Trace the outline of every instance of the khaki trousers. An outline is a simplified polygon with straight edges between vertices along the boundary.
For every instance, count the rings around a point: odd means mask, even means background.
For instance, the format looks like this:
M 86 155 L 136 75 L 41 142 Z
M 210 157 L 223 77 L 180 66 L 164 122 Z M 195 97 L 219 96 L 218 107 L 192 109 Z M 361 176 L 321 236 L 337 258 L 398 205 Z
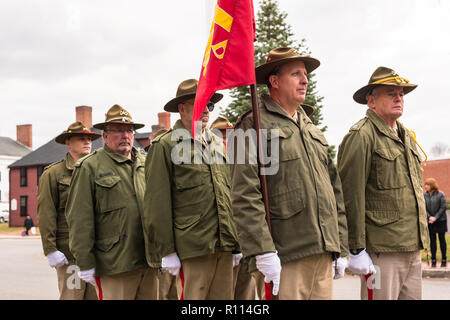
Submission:
M 422 300 L 422 279 L 421 256 L 420 251 L 413 252 L 406 252 L 384 253 L 377 254 L 371 253 L 369 254 L 376 269 L 377 273 L 366 281 L 364 276 L 361 276 L 361 300 L 368 300 L 368 292 L 367 287 L 372 285 L 373 291 L 373 300 Z
M 323 253 L 307 257 L 283 264 L 282 265 L 280 284 L 279 295 L 279 300 L 331 300 L 333 291 L 332 264 L 332 258 L 331 253 Z
M 182 265 L 185 283 L 184 292 L 184 300 L 233 300 L 233 277 L 232 252 L 218 252 L 210 255 L 192 258 L 183 260 Z
M 69 264 L 56 268 L 58 283 L 58 287 L 60 295 L 59 300 L 98 300 L 96 291 L 94 286 L 80 279 L 78 275 L 79 268 L 76 266 L 74 262 L 69 262 Z
M 252 276 L 255 282 L 256 286 L 256 292 L 259 300 L 266 300 L 265 293 L 265 287 L 264 276 L 261 272 L 257 271 L 256 272 L 252 272 Z
M 103 300 L 158 300 L 158 268 L 144 268 L 109 276 L 105 276 L 99 277 L 103 295 Z M 97 293 L 98 295 L 98 287 L 96 287 Z
M 248 271 L 248 263 L 242 263 L 233 268 L 234 300 L 255 300 L 256 296 L 256 281 Z
M 174 276 L 167 272 L 161 272 L 159 275 L 159 300 L 179 300 L 181 295 L 182 290 L 182 286 L 180 276 Z

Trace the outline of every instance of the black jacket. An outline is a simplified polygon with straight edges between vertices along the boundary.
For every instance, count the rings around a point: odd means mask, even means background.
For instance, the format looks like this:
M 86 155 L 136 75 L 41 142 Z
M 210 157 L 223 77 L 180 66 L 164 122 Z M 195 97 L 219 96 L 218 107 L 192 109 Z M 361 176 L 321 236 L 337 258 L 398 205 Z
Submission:
M 435 221 L 445 221 L 447 220 L 446 213 L 446 204 L 445 195 L 440 191 L 436 191 L 432 193 L 431 194 L 425 191 L 424 196 L 426 204 L 427 217 L 434 216 L 437 220 Z
M 34 224 L 32 218 L 28 219 L 25 219 L 24 223 L 24 227 L 27 229 L 32 229 L 30 228 L 34 226 Z

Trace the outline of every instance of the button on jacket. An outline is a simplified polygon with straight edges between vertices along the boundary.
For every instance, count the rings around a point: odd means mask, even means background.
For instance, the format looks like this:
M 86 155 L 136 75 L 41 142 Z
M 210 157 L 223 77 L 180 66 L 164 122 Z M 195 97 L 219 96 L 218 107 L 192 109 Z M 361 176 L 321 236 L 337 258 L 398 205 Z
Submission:
M 407 129 L 397 120 L 398 135 L 377 115 L 369 108 L 366 113 L 366 117 L 353 126 L 343 140 L 339 148 L 338 159 L 338 167 L 343 186 L 349 233 L 349 249 L 367 248 L 367 252 L 402 252 L 413 251 L 428 248 L 428 234 L 426 210 L 422 187 L 422 181 L 421 160 L 414 141 Z
M 91 154 L 78 161 L 76 165 L 69 194 L 66 215 L 70 230 L 70 247 L 81 270 L 95 268 L 97 276 L 111 275 L 147 267 L 159 267 L 159 258 L 147 249 L 142 224 L 143 200 L 145 189 L 144 157 L 133 146 L 134 162 L 128 158 L 114 152 L 105 145 Z
M 297 109 L 297 122 L 291 117 L 274 101 L 268 95 L 262 95 L 260 105 L 261 128 L 267 129 L 268 151 L 274 142 L 271 129 L 277 129 L 279 133 L 279 162 L 275 158 L 272 164 L 278 164 L 278 171 L 274 174 L 266 176 L 268 187 L 272 236 L 265 221 L 265 211 L 260 188 L 260 181 L 258 175 L 258 165 L 250 163 L 240 164 L 235 162 L 232 167 L 232 197 L 234 218 L 237 226 L 239 239 L 245 256 L 253 256 L 277 250 L 282 263 L 325 252 L 329 252 L 336 256 L 348 254 L 347 243 L 347 229 L 340 180 L 335 167 L 328 155 L 328 144 L 322 132 L 314 126 L 301 107 Z M 245 114 L 236 124 L 235 131 L 253 129 L 253 114 Z M 239 158 L 239 150 L 235 152 Z
M 206 129 L 204 136 L 208 147 L 200 146 L 200 142 L 196 141 L 197 147 L 194 147 L 194 140 L 179 119 L 173 129 L 164 134 L 157 137 L 152 143 L 146 161 L 145 227 L 157 252 L 163 257 L 176 252 L 181 260 L 213 254 L 218 251 L 239 251 L 235 227 L 232 217 L 229 170 L 222 140 L 214 135 L 210 130 Z M 183 159 L 174 156 L 180 154 L 177 148 L 184 148 Z M 184 138 L 174 136 L 183 133 Z M 211 157 L 216 160 L 211 162 Z

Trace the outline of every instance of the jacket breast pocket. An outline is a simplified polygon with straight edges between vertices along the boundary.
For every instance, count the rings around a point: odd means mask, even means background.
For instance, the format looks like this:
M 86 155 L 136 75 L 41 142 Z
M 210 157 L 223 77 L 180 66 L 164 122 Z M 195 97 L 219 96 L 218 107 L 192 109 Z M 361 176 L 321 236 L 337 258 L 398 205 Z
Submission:
M 206 176 L 209 175 L 209 171 L 206 171 L 203 164 L 183 164 L 175 166 L 174 173 L 175 192 L 173 198 L 173 206 L 176 219 L 180 221 L 183 219 L 188 219 L 185 217 L 196 215 L 196 213 L 201 212 L 204 205 L 203 201 L 205 194 L 208 190 L 205 191 L 204 185 L 206 180 Z M 177 225 L 184 225 L 185 223 L 181 222 Z
M 278 128 L 268 129 L 267 141 L 270 142 L 270 147 L 267 151 L 270 156 L 271 156 L 271 160 L 276 162 L 278 158 L 280 162 L 294 160 L 300 158 L 300 150 L 298 147 L 299 144 L 295 142 L 294 130 L 287 126 Z M 271 151 L 277 148 L 279 152 L 278 157 L 277 156 Z M 278 135 L 272 134 L 272 130 L 278 130 Z
M 384 148 L 375 150 L 374 157 L 375 166 L 376 170 L 376 176 L 377 188 L 382 190 L 389 189 L 402 188 L 406 186 L 406 181 L 405 175 L 407 175 L 403 166 L 403 156 L 400 150 L 391 149 L 387 148 Z
M 59 209 L 61 209 L 65 208 L 67 200 L 69 189 L 70 187 L 71 177 L 63 177 L 57 180 L 58 185 L 59 203 Z
M 96 239 L 101 240 L 120 235 L 124 222 L 124 212 L 126 205 L 123 200 L 124 200 L 123 196 L 120 191 L 120 187 L 121 177 L 114 175 L 112 175 L 95 179 L 96 189 L 97 212 L 96 217 Z
M 327 167 L 328 167 L 328 143 L 325 138 L 323 134 L 320 130 L 316 128 L 309 129 L 309 133 L 311 137 L 314 142 L 314 145 L 317 151 L 317 154 L 320 161 Z

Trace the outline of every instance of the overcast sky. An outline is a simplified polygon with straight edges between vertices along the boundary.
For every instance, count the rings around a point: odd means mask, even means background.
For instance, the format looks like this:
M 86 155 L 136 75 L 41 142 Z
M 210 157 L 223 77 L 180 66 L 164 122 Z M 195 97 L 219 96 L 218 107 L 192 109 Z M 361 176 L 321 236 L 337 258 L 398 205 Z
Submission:
M 128 110 L 136 121 L 147 124 L 140 132 L 150 131 L 165 103 L 174 97 L 178 84 L 186 78 L 198 78 L 210 26 L 212 0 L 116 1 L 1 0 L 0 5 L 0 119 L 0 135 L 16 139 L 16 124 L 33 124 L 33 149 L 49 141 L 75 121 L 75 107 L 81 105 L 93 106 L 93 123 L 104 121 L 104 113 L 114 104 L 120 104 Z M 450 1 L 446 0 L 307 0 L 279 0 L 280 9 L 288 14 L 287 21 L 292 27 L 297 39 L 305 38 L 312 55 L 321 61 L 321 66 L 315 71 L 318 94 L 324 96 L 323 107 L 324 124 L 328 125 L 326 136 L 330 144 L 338 145 L 350 127 L 365 115 L 366 107 L 353 102 L 352 94 L 368 82 L 370 76 L 379 65 L 389 67 L 419 87 L 405 97 L 405 113 L 400 120 L 417 134 L 418 140 L 427 153 L 438 141 L 450 146 L 449 120 L 450 114 L 446 93 L 450 86 L 450 46 L 449 42 L 450 20 Z M 226 96 L 217 106 L 224 107 L 231 101 L 224 90 Z M 220 112 L 215 110 L 211 116 L 211 122 Z M 179 115 L 172 114 L 172 125 Z M 260 1 L 255 0 L 255 14 Z

